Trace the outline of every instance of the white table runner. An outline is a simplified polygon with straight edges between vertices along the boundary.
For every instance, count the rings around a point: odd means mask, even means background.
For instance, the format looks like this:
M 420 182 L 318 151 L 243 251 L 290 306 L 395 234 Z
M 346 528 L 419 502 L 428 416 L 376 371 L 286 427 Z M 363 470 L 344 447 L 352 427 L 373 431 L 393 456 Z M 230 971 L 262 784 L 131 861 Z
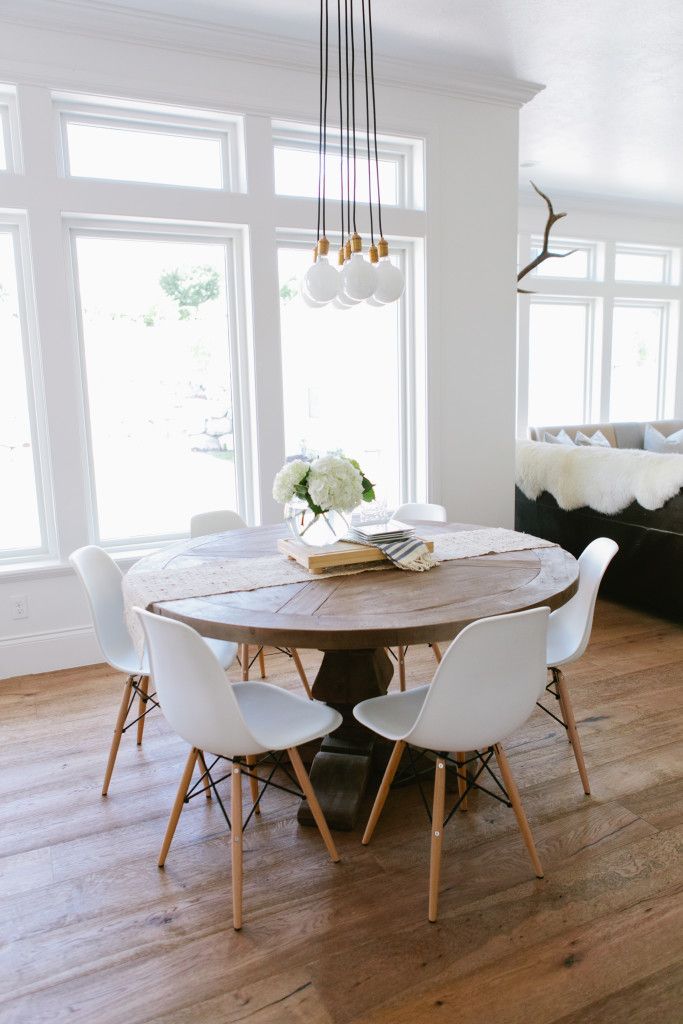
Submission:
M 250 558 L 211 559 L 196 565 L 174 567 L 170 564 L 177 554 L 191 555 L 193 547 L 199 548 L 208 538 L 204 537 L 189 542 L 185 540 L 164 548 L 161 566 L 158 555 L 149 556 L 133 565 L 122 581 L 127 624 L 139 654 L 143 647 L 143 635 L 139 620 L 133 610 L 136 606 L 146 608 L 158 602 L 252 590 L 301 582 L 313 582 L 330 577 L 372 571 L 383 571 L 394 568 L 391 562 L 337 569 L 313 575 L 275 550 L 269 555 Z M 557 546 L 552 542 L 503 528 L 488 528 L 439 533 L 430 538 L 428 527 L 422 527 L 423 539 L 433 539 L 435 544 L 434 555 L 439 562 L 537 548 Z M 153 560 L 154 568 L 148 567 Z

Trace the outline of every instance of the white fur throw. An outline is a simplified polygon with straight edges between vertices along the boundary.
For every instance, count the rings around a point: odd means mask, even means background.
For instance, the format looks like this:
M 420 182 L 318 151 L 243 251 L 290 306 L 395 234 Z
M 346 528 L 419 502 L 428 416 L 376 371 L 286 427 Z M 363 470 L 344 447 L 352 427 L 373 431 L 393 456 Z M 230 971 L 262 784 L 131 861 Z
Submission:
M 516 483 L 528 499 L 534 500 L 544 491 L 549 491 L 563 510 L 570 510 L 586 506 L 605 514 L 618 514 L 635 500 L 645 509 L 653 510 L 661 507 L 683 487 L 683 454 L 660 454 L 642 450 L 593 447 L 573 447 L 530 441 L 517 441 Z

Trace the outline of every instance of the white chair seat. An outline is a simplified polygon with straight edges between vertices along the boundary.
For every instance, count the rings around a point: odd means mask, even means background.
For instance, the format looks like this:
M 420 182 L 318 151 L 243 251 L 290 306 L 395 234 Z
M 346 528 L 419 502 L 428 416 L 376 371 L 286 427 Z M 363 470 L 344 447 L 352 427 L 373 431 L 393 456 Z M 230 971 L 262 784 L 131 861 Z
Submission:
M 235 683 L 232 688 L 247 727 L 265 750 L 279 750 L 295 747 L 333 731 L 343 722 L 339 712 L 318 701 L 311 701 L 274 685 L 261 681 Z M 237 753 L 213 750 L 214 754 Z
M 413 728 L 422 709 L 429 687 L 425 685 L 403 692 L 396 692 L 363 701 L 354 708 L 354 716 L 363 725 L 385 738 L 394 741 L 404 738 Z
M 150 671 L 149 660 L 146 649 L 143 653 L 142 659 L 138 658 L 131 645 L 130 652 L 123 657 L 119 656 L 113 666 L 119 671 L 128 676 L 149 675 Z M 217 659 L 224 670 L 230 668 L 236 657 L 238 648 L 237 644 L 231 642 L 207 638 L 202 638 Z
M 231 642 L 203 637 L 204 641 L 209 648 L 214 654 L 223 669 L 226 670 L 233 664 L 237 655 L 238 645 Z

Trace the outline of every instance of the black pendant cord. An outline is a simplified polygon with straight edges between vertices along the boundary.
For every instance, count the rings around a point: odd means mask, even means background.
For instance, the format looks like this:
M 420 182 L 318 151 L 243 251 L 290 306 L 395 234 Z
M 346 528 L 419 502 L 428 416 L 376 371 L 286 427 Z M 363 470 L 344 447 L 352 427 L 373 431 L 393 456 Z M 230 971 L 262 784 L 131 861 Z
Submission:
M 366 125 L 367 169 L 368 167 L 368 201 L 370 224 L 371 245 L 374 245 L 374 234 L 371 169 L 370 129 L 369 96 L 368 66 L 367 55 L 366 21 L 365 8 L 365 0 L 361 0 L 362 10 L 363 36 L 363 46 L 365 89 Z
M 357 233 L 356 216 L 356 195 L 357 173 L 356 148 L 356 118 L 355 95 L 355 46 L 354 27 L 353 0 L 350 0 L 351 49 L 351 95 L 352 117 L 353 159 L 353 225 L 354 233 Z
M 376 178 L 376 185 L 377 207 L 379 234 L 381 239 L 383 237 L 379 166 L 377 138 L 376 101 L 375 85 L 374 62 L 374 52 L 372 18 L 371 5 L 372 0 L 367 0 L 368 10 L 368 20 L 370 55 L 370 69 L 373 124 L 374 151 Z
M 328 92 L 328 68 L 329 46 L 329 19 L 328 0 L 325 0 L 325 15 L 324 68 L 323 111 L 323 132 L 322 155 L 322 229 L 323 237 L 326 237 L 326 167 L 327 145 L 327 114 Z
M 338 47 L 338 72 L 339 94 L 340 154 L 340 201 L 341 223 L 341 246 L 344 246 L 344 233 L 345 229 L 344 214 L 344 134 L 343 111 L 342 63 L 342 44 L 341 21 L 341 0 L 337 0 Z
M 349 118 L 350 110 L 349 56 L 348 41 L 348 0 L 344 0 L 345 16 L 345 62 L 346 84 L 346 182 L 347 225 L 348 233 L 347 237 L 350 237 L 351 231 L 351 210 L 350 187 L 350 122 Z
M 316 241 L 320 241 L 321 207 L 322 169 L 322 128 L 323 106 L 323 0 L 320 0 L 320 18 L 319 41 L 319 124 L 318 147 L 318 185 L 317 208 L 317 222 Z

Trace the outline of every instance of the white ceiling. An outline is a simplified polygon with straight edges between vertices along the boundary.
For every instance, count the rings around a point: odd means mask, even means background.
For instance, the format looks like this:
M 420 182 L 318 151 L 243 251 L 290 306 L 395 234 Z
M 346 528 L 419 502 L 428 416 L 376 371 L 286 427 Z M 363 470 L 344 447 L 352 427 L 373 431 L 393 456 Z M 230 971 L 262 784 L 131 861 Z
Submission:
M 679 0 L 373 0 L 376 53 L 500 75 L 510 75 L 546 84 L 546 89 L 522 110 L 520 160 L 522 177 L 530 177 L 549 189 L 683 204 L 683 3 Z M 109 0 L 106 6 L 196 20 L 317 43 L 318 0 L 163 0 Z

